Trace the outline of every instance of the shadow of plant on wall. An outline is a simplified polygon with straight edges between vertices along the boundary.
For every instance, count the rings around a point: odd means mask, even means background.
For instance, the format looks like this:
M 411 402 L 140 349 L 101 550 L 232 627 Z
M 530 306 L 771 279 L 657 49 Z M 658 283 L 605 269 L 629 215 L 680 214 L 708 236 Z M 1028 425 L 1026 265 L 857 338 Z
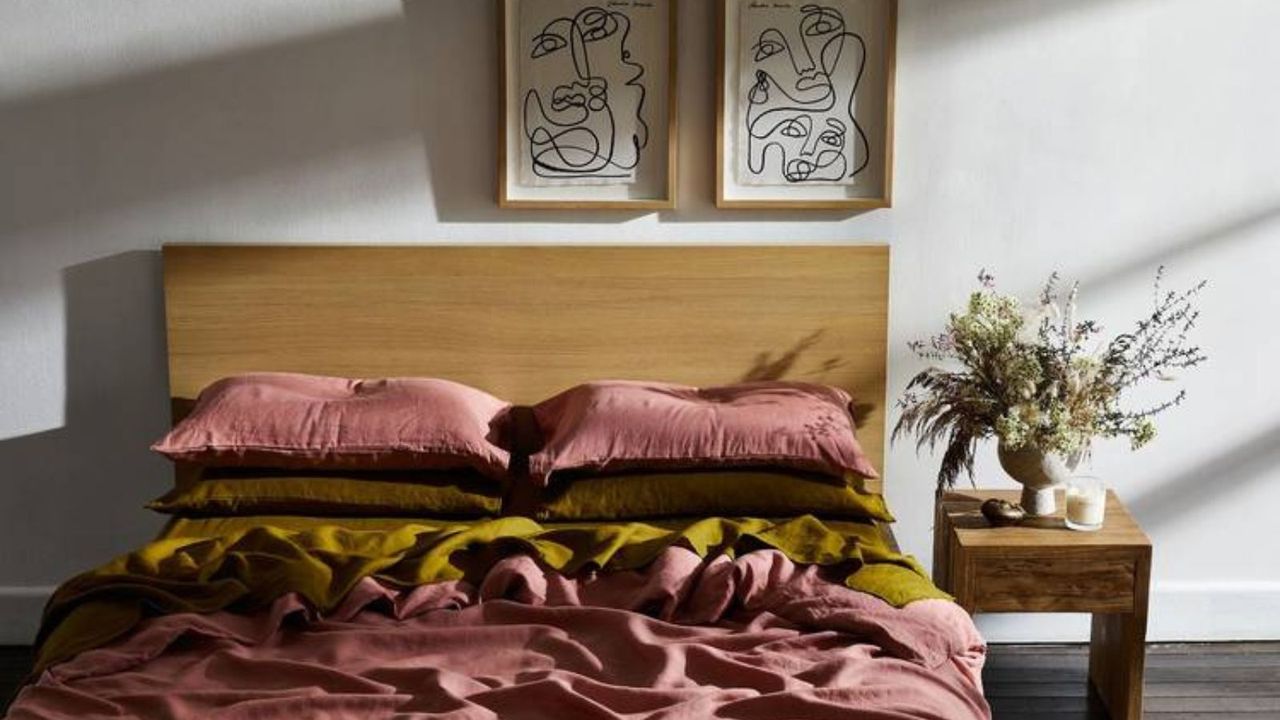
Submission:
M 798 379 L 805 377 L 820 377 L 843 366 L 845 361 L 839 356 L 832 356 L 823 360 L 814 368 L 796 373 L 796 365 L 803 355 L 820 342 L 826 331 L 819 329 L 801 338 L 790 348 L 781 352 L 775 357 L 771 351 L 760 352 L 755 358 L 752 365 L 740 378 L 739 382 L 750 382 L 780 380 L 785 378 Z
M 62 273 L 66 306 L 65 425 L 60 428 L 0 442 L 0 468 L 6 501 L 0 507 L 0 522 L 6 529 L 8 541 L 23 549 L 6 557 L 6 583 L 49 584 L 151 538 L 160 525 L 160 519 L 141 506 L 164 488 L 168 478 L 167 464 L 148 451 L 149 444 L 168 428 L 160 253 L 136 250 L 72 266 Z
M 739 382 L 749 382 L 770 381 L 786 379 L 799 380 L 807 379 L 819 382 L 828 374 L 845 366 L 847 362 L 839 355 L 826 357 L 810 369 L 796 372 L 796 365 L 806 353 L 819 343 L 825 334 L 826 330 L 820 329 L 800 338 L 792 347 L 775 355 L 770 351 L 761 352 L 755 358 L 751 367 L 739 378 Z M 876 408 L 876 404 L 855 399 L 850 408 L 854 421 L 855 427 L 862 427 Z

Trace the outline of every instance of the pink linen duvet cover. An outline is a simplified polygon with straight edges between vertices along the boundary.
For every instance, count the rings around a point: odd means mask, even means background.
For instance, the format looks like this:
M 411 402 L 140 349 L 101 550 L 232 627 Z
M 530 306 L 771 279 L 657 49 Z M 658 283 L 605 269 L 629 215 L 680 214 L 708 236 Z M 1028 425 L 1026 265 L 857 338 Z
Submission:
M 253 613 L 169 614 L 146 620 L 125 637 L 48 668 L 20 693 L 10 711 L 10 718 L 343 718 L 554 719 L 839 718 L 974 720 L 990 717 L 979 678 L 986 647 L 967 615 L 949 600 L 919 600 L 899 608 L 833 581 L 822 567 L 796 564 L 776 549 L 705 559 L 674 545 L 643 569 L 566 578 L 522 554 L 502 559 L 476 585 L 456 580 L 397 590 L 366 577 L 336 610 L 321 617 L 295 594 Z

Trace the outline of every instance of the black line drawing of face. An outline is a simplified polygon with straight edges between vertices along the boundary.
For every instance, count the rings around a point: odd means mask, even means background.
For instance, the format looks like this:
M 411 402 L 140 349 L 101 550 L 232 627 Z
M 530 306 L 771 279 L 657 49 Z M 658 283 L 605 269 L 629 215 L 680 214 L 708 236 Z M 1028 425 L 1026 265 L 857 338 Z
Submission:
M 593 6 L 584 8 L 572 17 L 554 18 L 529 40 L 526 48 L 530 62 L 539 68 L 533 77 L 541 79 L 526 90 L 523 109 L 524 130 L 529 141 L 533 171 L 537 176 L 556 178 L 629 178 L 639 161 L 640 151 L 648 142 L 648 129 L 641 116 L 646 89 L 639 83 L 645 69 L 632 59 L 628 41 L 632 21 L 622 13 Z M 617 119 L 634 119 L 634 123 L 625 122 L 620 132 Z
M 774 162 L 787 183 L 836 182 L 853 177 L 867 166 L 869 153 L 866 136 L 854 117 L 854 99 L 865 65 L 865 43 L 858 34 L 847 31 L 843 15 L 834 8 L 810 4 L 802 6 L 795 28 L 765 28 L 747 50 L 751 59 L 754 82 L 748 94 L 746 119 L 747 139 L 747 169 L 759 176 Z

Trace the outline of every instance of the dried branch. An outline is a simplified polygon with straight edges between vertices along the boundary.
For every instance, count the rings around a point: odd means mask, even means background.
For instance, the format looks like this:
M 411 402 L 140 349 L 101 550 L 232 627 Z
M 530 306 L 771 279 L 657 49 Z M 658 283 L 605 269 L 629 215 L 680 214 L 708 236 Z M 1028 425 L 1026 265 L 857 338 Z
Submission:
M 1208 360 L 1201 348 L 1187 342 L 1200 317 L 1193 303 L 1207 284 L 1203 281 L 1181 292 L 1165 291 L 1163 266 L 1154 276 L 1152 312 L 1137 321 L 1131 331 L 1114 336 L 1097 355 L 1088 350 L 1103 330 L 1096 321 L 1075 317 L 1080 284 L 1074 282 L 1064 298 L 1059 296 L 1059 273 L 1049 275 L 1040 293 L 1038 307 L 1030 311 L 1013 298 L 996 293 L 994 276 L 984 270 L 978 274 L 979 290 L 971 295 L 966 310 L 951 315 L 944 332 L 907 345 L 917 356 L 933 363 L 959 365 L 959 372 L 932 366 L 912 377 L 898 403 L 900 413 L 891 438 L 914 433 L 917 451 L 945 447 L 937 479 L 939 489 L 951 487 L 962 472 L 973 476 L 974 456 L 979 441 L 992 436 L 1011 450 L 1028 445 L 1063 454 L 1088 453 L 1092 438 L 1126 436 L 1136 449 L 1156 434 L 1151 418 L 1183 403 L 1185 389 L 1164 402 L 1137 411 L 1121 409 L 1119 402 L 1129 389 L 1150 379 L 1168 379 L 1172 371 L 1195 367 Z M 1029 322 L 1034 333 L 1029 339 L 1023 330 Z

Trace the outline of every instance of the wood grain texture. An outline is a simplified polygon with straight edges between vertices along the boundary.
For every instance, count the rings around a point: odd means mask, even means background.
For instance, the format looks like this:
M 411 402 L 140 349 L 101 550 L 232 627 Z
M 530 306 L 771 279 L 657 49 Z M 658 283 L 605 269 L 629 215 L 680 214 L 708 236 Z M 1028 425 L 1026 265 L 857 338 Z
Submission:
M 1143 717 L 1152 720 L 1264 720 L 1280 716 L 1280 643 L 1268 642 L 1239 643 L 1152 644 L 1147 647 Z M 1100 698 L 1085 685 L 1090 648 L 1076 645 L 991 645 L 983 674 L 984 688 L 996 720 L 1106 720 L 1110 716 Z
M 950 578 L 953 533 L 949 530 L 948 521 L 945 515 L 946 511 L 942 502 L 935 502 L 935 508 L 934 519 L 932 577 L 934 584 L 940 588 L 951 588 L 953 585 Z
M 975 610 L 981 612 L 1130 612 L 1133 608 L 1135 559 L 1128 550 L 1114 551 L 1092 548 L 1068 548 L 1049 546 L 1030 549 L 973 552 L 971 562 L 975 586 L 981 589 L 975 599 Z
M 714 91 L 716 95 L 715 116 L 715 133 L 716 137 L 714 154 L 715 164 L 714 172 L 715 178 L 715 201 L 718 208 L 725 208 L 724 167 L 726 149 L 724 140 L 725 114 L 724 89 L 727 71 L 725 58 L 726 28 L 726 0 L 719 0 L 716 4 L 716 35 L 715 44 L 716 58 Z
M 1145 655 L 1145 643 L 1148 619 L 1149 585 L 1151 561 L 1151 548 L 1138 549 L 1134 575 L 1133 609 L 1128 613 L 1103 613 L 1096 611 L 1092 618 L 1089 671 L 1089 677 L 1099 696 L 1113 718 L 1119 720 L 1143 718 Z
M 221 376 L 252 371 L 291 371 L 354 377 L 439 376 L 474 385 L 517 403 L 530 404 L 580 382 L 605 378 L 631 378 L 711 385 L 754 379 L 789 379 L 828 383 L 847 389 L 869 408 L 858 434 L 875 467 L 883 465 L 889 251 L 885 246 L 687 247 L 463 247 L 175 246 L 164 248 L 170 384 L 176 407 Z
M 993 497 L 1017 502 L 1019 491 L 977 490 L 947 493 L 937 503 L 935 534 L 935 582 L 950 593 L 969 612 L 1085 612 L 1093 614 L 1088 678 L 1102 704 L 1115 719 L 1142 718 L 1149 583 L 1152 547 L 1149 539 L 1112 490 L 1108 492 L 1104 527 L 1097 532 L 1076 532 L 1065 527 L 1062 501 L 1055 516 L 1029 519 L 1015 527 L 991 528 L 978 509 L 984 500 Z
M 943 510 L 949 523 L 954 527 L 958 543 L 967 548 L 1008 548 L 1053 546 L 1069 548 L 1151 547 L 1149 539 L 1112 490 L 1108 492 L 1104 528 L 1094 532 L 1078 532 L 1067 529 L 1064 521 L 1065 498 L 1059 489 L 1057 500 L 1058 513 L 1045 518 L 1028 518 L 1015 527 L 991 528 L 980 512 L 981 503 L 986 499 L 997 498 L 1016 503 L 1020 501 L 1020 492 L 1015 490 L 995 490 L 979 489 L 970 491 L 955 491 L 947 493 L 942 500 Z
M 507 165 L 509 154 L 517 150 L 507 147 L 508 134 L 507 130 L 509 93 L 507 73 L 509 63 L 507 41 L 509 32 L 507 27 L 508 9 L 513 0 L 496 0 L 498 27 L 498 95 L 497 167 L 496 174 L 498 207 L 508 209 L 588 210 L 621 210 L 636 211 L 667 210 L 676 208 L 678 167 L 678 17 L 679 9 L 677 0 L 666 0 L 668 21 L 667 67 L 666 167 L 664 191 L 661 197 L 651 198 L 596 200 L 551 200 L 510 198 L 507 191 L 508 184 Z

